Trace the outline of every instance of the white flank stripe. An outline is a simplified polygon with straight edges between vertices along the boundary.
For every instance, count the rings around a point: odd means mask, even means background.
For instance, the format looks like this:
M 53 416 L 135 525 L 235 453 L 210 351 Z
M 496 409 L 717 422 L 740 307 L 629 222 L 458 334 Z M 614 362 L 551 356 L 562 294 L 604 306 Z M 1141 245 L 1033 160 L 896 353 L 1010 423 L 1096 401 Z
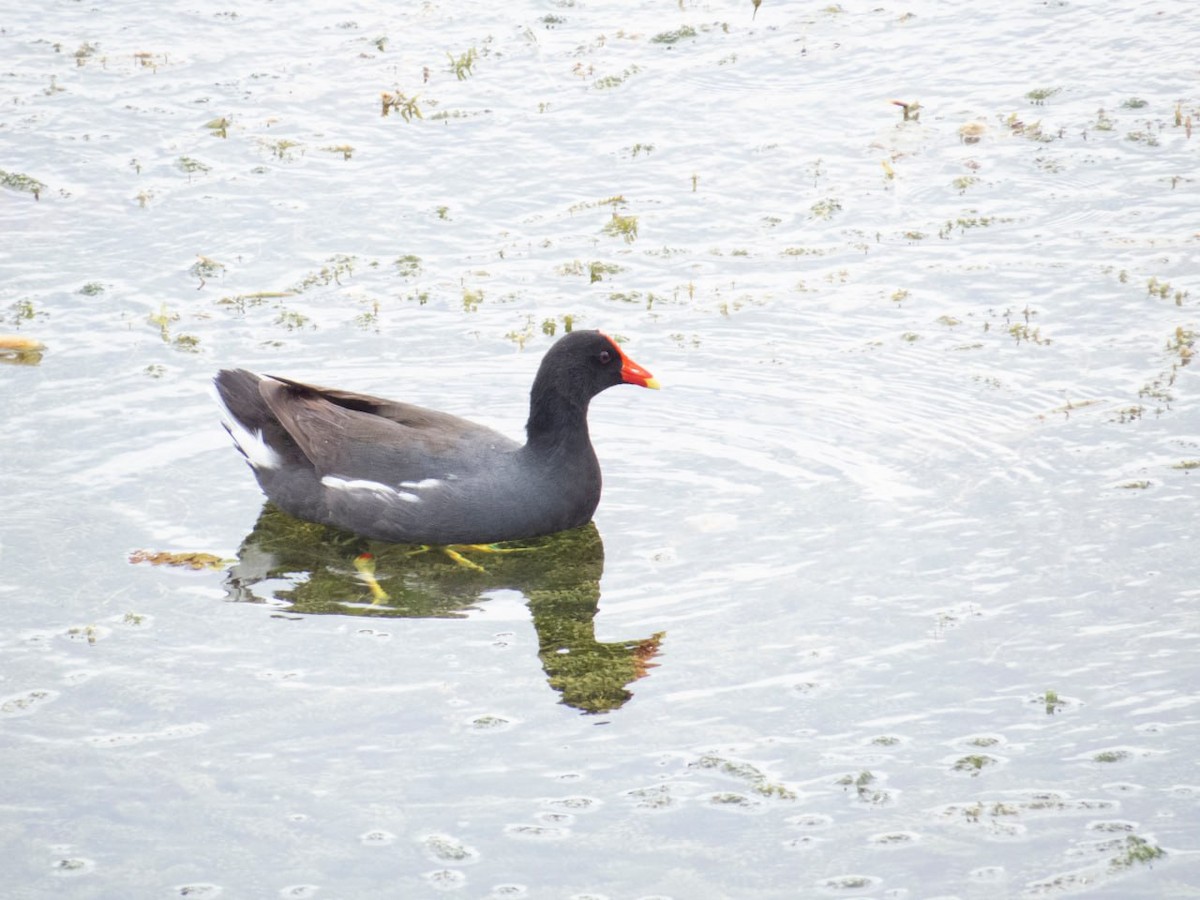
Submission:
M 439 486 L 442 482 L 436 478 L 427 478 L 420 481 L 404 481 L 400 483 L 399 487 L 409 489 L 424 489 Z
M 412 502 L 419 502 L 420 498 L 415 495 L 404 492 L 400 492 L 389 486 L 379 482 L 363 479 L 345 479 L 334 476 L 324 476 L 321 480 L 322 485 L 332 489 L 343 490 L 368 490 L 382 495 L 393 496 Z

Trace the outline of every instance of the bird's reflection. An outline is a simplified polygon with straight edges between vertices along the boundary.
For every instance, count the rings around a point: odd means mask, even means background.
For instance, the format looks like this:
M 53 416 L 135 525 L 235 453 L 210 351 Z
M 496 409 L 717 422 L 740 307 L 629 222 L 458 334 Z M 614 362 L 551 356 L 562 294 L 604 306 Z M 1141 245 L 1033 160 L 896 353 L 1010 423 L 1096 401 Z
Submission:
M 483 593 L 505 588 L 520 591 L 528 601 L 538 638 L 538 654 L 551 687 L 561 694 L 561 702 L 590 714 L 619 709 L 632 695 L 627 686 L 648 673 L 661 643 L 662 633 L 636 640 L 601 643 L 593 633 L 605 557 L 602 541 L 594 523 L 547 537 L 505 544 L 503 553 L 462 552 L 476 565 L 463 564 L 441 550 L 370 541 L 337 529 L 297 520 L 267 502 L 252 532 L 244 540 L 225 583 L 231 598 L 242 602 L 284 602 L 293 613 L 390 617 L 460 617 L 485 600 Z

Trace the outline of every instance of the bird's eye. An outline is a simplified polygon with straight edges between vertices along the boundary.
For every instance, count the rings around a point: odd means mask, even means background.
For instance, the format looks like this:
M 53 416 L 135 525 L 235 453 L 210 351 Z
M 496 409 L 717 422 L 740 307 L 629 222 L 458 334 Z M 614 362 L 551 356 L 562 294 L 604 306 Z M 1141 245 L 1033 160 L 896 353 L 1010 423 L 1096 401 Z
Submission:
M 601 350 L 599 354 L 599 359 L 602 364 L 607 365 L 611 361 L 612 357 L 610 351 L 606 349 L 607 350 Z

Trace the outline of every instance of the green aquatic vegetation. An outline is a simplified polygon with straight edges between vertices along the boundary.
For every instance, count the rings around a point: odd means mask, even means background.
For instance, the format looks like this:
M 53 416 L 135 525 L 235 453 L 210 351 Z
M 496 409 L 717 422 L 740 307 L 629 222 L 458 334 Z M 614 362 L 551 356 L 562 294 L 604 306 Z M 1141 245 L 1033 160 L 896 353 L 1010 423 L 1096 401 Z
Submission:
M 953 770 L 967 772 L 973 776 L 977 775 L 986 767 L 998 763 L 994 758 L 984 754 L 967 755 L 959 759 L 953 764 Z
M 1147 293 L 1152 296 L 1157 296 L 1162 299 L 1172 298 L 1177 306 L 1182 306 L 1183 302 L 1190 295 L 1187 290 L 1173 288 L 1170 282 L 1160 281 L 1156 276 L 1152 276 L 1147 282 Z
M 591 201 L 581 201 L 567 208 L 568 213 L 573 215 L 574 213 L 585 209 L 596 208 L 604 206 L 611 206 L 615 209 L 620 206 L 626 206 L 628 201 L 623 195 L 617 194 L 602 199 Z
M 639 291 L 631 291 L 627 292 L 610 292 L 607 298 L 613 301 L 627 303 L 639 303 L 644 295 Z
M 46 185 L 33 177 L 25 174 L 0 170 L 0 185 L 10 190 L 32 194 L 35 200 L 40 200 L 40 194 L 46 189 Z
M 1119 488 L 1133 490 L 1141 490 L 1148 489 L 1152 483 L 1148 480 L 1139 480 L 1122 483 L 1116 486 Z
M 1200 469 L 1200 459 L 1190 459 L 1186 460 L 1182 460 L 1172 465 L 1173 469 L 1188 471 L 1196 469 Z
M 310 318 L 298 312 L 292 310 L 282 309 L 276 317 L 275 324 L 281 326 L 287 330 L 292 331 L 307 328 L 316 328 L 315 324 L 311 322 Z
M 965 194 L 966 190 L 978 182 L 980 178 L 973 176 L 960 176 L 954 179 L 952 183 L 955 189 L 961 194 Z
M 870 743 L 877 746 L 894 746 L 902 743 L 899 737 L 888 735 L 881 735 L 872 739 Z
M 979 747 L 992 747 L 1000 744 L 1000 739 L 993 736 L 979 736 L 968 739 L 966 743 L 972 746 Z
M 1124 852 L 1110 860 L 1110 868 L 1115 869 L 1131 868 L 1135 865 L 1142 864 L 1148 865 L 1154 861 L 1165 856 L 1167 852 L 1157 845 L 1153 845 L 1144 839 L 1136 835 L 1128 835 L 1124 843 Z
M 94 56 L 99 48 L 97 44 L 92 43 L 85 41 L 73 54 L 77 66 L 83 66 L 90 58 Z
M 938 317 L 935 321 L 939 324 L 952 328 L 961 325 L 962 321 L 950 315 L 943 315 Z
M 206 122 L 203 127 L 211 132 L 212 136 L 222 138 L 227 138 L 228 129 L 231 123 L 231 118 L 222 116 Z
M 52 696 L 48 691 L 36 689 L 17 697 L 10 698 L 0 703 L 0 715 L 11 715 L 15 713 L 21 713 L 33 707 L 39 702 Z
M 1061 88 L 1039 88 L 1027 92 L 1025 96 L 1033 105 L 1044 105 L 1045 101 L 1060 92 Z
M 282 161 L 286 160 L 290 160 L 294 158 L 293 149 L 304 146 L 299 142 L 284 138 L 273 140 L 260 140 L 260 145 L 267 149 L 278 159 Z
M 1092 757 L 1093 762 L 1107 763 L 1111 763 L 1123 761 L 1132 757 L 1132 754 L 1126 750 L 1108 750 L 1099 752 Z
M 638 237 L 638 217 L 621 215 L 614 210 L 610 221 L 603 226 L 602 233 L 614 237 L 620 237 L 627 243 L 631 243 Z
M 341 276 L 352 274 L 357 262 L 357 257 L 341 254 L 328 258 L 327 264 L 316 271 L 308 274 L 289 290 L 290 293 L 301 293 L 314 287 L 326 286 L 332 283 L 341 284 Z
M 215 301 L 216 305 L 223 306 L 231 306 L 244 313 L 247 307 L 263 305 L 268 300 L 293 296 L 294 292 L 290 291 L 262 291 L 245 294 L 223 297 Z
M 477 852 L 467 847 L 460 842 L 444 835 L 431 835 L 422 842 L 426 849 L 432 856 L 441 861 L 461 863 L 472 860 L 478 856 Z
M 1052 343 L 1051 339 L 1042 336 L 1038 327 L 1032 327 L 1027 323 L 1014 323 L 1010 325 L 1008 330 L 1010 334 L 1019 345 L 1022 341 L 1033 343 L 1037 345 L 1047 345 Z
M 200 338 L 194 335 L 188 334 L 180 334 L 173 339 L 172 346 L 178 351 L 196 353 L 200 352 Z
M 126 612 L 122 620 L 124 624 L 135 626 L 141 625 L 145 619 L 144 615 L 131 612 Z
M 465 312 L 475 312 L 484 299 L 484 291 L 481 289 L 473 290 L 464 286 L 462 293 L 462 306 Z
M 340 145 L 333 145 L 319 148 L 324 152 L 335 153 L 340 153 L 346 161 L 350 160 L 356 149 L 352 146 L 345 143 Z
M 888 803 L 890 799 L 888 792 L 874 787 L 876 777 L 869 770 L 863 770 L 856 776 L 848 775 L 838 779 L 836 783 L 843 786 L 852 786 L 855 790 L 856 796 L 859 801 L 873 805 L 880 805 Z
M 1141 109 L 1148 106 L 1148 101 L 1136 97 L 1132 97 L 1122 101 L 1121 106 L 1127 109 Z
M 449 60 L 450 66 L 449 70 L 455 74 L 456 78 L 460 81 L 464 80 L 474 74 L 473 67 L 478 56 L 477 49 L 472 47 L 457 57 L 447 51 L 447 56 Z
M 963 234 L 969 229 L 987 227 L 997 222 L 1006 222 L 1012 220 L 985 216 L 961 216 L 953 220 L 947 220 L 939 230 L 938 234 L 939 238 L 948 239 L 957 228 Z
M 657 785 L 652 787 L 636 789 L 625 792 L 624 796 L 633 801 L 636 807 L 651 810 L 660 810 L 674 806 L 677 802 L 670 792 L 669 785 Z
M 224 264 L 205 256 L 199 256 L 196 261 L 188 270 L 190 274 L 199 279 L 198 289 L 204 288 L 208 279 L 222 276 L 226 269 Z
M 870 877 L 858 875 L 846 875 L 827 879 L 820 884 L 823 888 L 830 891 L 861 891 L 871 887 L 877 882 Z
M 1020 118 L 1016 113 L 1011 113 L 1003 122 L 1013 135 L 1025 137 L 1030 140 L 1041 142 L 1050 142 L 1054 140 L 1054 136 L 1043 131 L 1041 121 L 1027 122 Z M 1057 137 L 1062 137 L 1064 133 L 1060 132 Z
M 205 174 L 211 171 L 211 167 L 204 163 L 191 157 L 185 156 L 181 156 L 176 161 L 176 167 L 189 176 L 189 180 L 192 175 L 198 175 Z
M 630 147 L 626 148 L 632 158 L 636 158 L 640 154 L 644 154 L 649 155 L 656 147 L 652 144 L 643 144 L 639 142 L 634 144 Z
M 471 118 L 484 115 L 489 115 L 492 111 L 487 109 L 479 110 L 446 109 L 429 116 L 429 121 L 443 121 L 447 122 L 453 119 L 460 119 Z M 436 105 L 436 101 L 429 101 L 429 105 Z
M 635 64 L 625 68 L 620 74 L 604 76 L 594 81 L 592 85 L 594 89 L 603 90 L 611 89 L 621 85 L 631 77 L 639 72 L 640 68 Z
M 1167 351 L 1180 357 L 1180 365 L 1187 365 L 1194 354 L 1193 348 L 1196 340 L 1196 332 L 1181 326 L 1177 326 L 1171 338 L 1167 342 Z
M 485 714 L 477 717 L 471 720 L 471 726 L 478 730 L 490 730 L 507 727 L 511 724 L 510 720 L 496 715 Z
M 88 282 L 79 289 L 78 293 L 85 296 L 97 296 L 104 293 L 105 289 L 104 285 L 99 282 Z
M 518 348 L 523 350 L 525 345 L 537 332 L 534 317 L 527 314 L 523 325 L 518 329 L 511 330 L 505 334 L 505 338 L 517 344 Z
M 1129 131 L 1126 135 L 1126 139 L 1135 143 L 1140 143 L 1150 147 L 1159 147 L 1159 142 L 1158 135 L 1151 129 Z
M 744 795 L 731 792 L 720 792 L 710 796 L 710 802 L 715 805 L 722 806 L 734 806 L 746 808 L 754 806 L 754 801 L 750 798 Z
M 593 261 L 588 264 L 587 268 L 589 277 L 589 283 L 596 283 L 602 280 L 606 276 L 610 276 L 623 271 L 623 267 L 616 264 L 597 261 Z
M 67 629 L 66 633 L 70 639 L 84 639 L 90 646 L 96 643 L 99 633 L 96 626 L 90 624 L 85 626 L 74 626 Z
M 837 200 L 833 198 L 825 198 L 812 205 L 810 211 L 815 218 L 827 220 L 831 219 L 837 212 L 841 211 L 842 207 L 841 203 Z
M 414 118 L 419 119 L 424 118 L 417 102 L 419 98 L 417 96 L 409 97 L 400 90 L 390 92 L 386 91 L 381 92 L 381 113 L 382 117 L 388 117 L 393 110 L 397 111 L 405 122 L 411 122 Z
M 793 247 L 788 247 L 781 251 L 780 256 L 800 257 L 805 256 L 821 256 L 826 255 L 827 251 L 819 248 Z
M 166 65 L 169 61 L 168 55 L 164 53 L 160 54 L 144 51 L 140 51 L 133 54 L 133 59 L 136 65 L 142 68 L 150 69 L 156 72 L 160 65 Z
M 913 343 L 918 341 L 922 338 L 918 333 L 909 331 L 907 331 L 901 334 L 901 340 L 909 343 Z
M 1047 715 L 1053 715 L 1066 704 L 1062 701 L 1055 690 L 1047 689 L 1042 696 L 1037 699 L 1037 702 L 1044 703 L 1045 709 Z
M 411 278 L 421 273 L 422 269 L 422 262 L 420 257 L 412 254 L 407 254 L 396 259 L 394 264 L 400 277 Z
M 1104 108 L 1100 108 L 1097 112 L 1097 117 L 1092 127 L 1098 131 L 1110 131 L 1114 129 L 1115 124 L 1112 118 L 1108 116 Z
M 354 319 L 354 324 L 359 327 L 365 329 L 373 329 L 378 330 L 378 324 L 380 316 L 381 307 L 378 300 L 372 300 L 370 309 L 356 315 Z
M 789 800 L 796 799 L 795 793 L 781 784 L 769 781 L 763 773 L 751 764 L 727 759 L 716 755 L 706 754 L 690 764 L 688 768 L 716 770 L 721 774 L 747 783 L 755 792 L 763 796 Z
M 671 31 L 661 32 L 650 39 L 651 43 L 670 45 L 674 44 L 684 39 L 697 37 L 697 30 L 691 26 L 685 25 L 677 29 Z
M 569 333 L 573 330 L 575 317 L 571 314 L 564 314 L 556 318 L 545 318 L 541 324 L 542 334 L 553 337 L 557 332 L 558 324 L 561 320 L 564 334 Z

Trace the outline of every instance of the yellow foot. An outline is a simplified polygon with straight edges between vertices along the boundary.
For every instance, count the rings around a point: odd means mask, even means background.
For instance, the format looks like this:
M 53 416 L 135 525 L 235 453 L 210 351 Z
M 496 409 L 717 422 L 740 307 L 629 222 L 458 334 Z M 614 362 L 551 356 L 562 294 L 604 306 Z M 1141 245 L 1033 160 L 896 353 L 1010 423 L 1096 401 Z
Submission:
M 364 553 L 355 558 L 354 565 L 359 574 L 359 578 L 368 588 L 372 596 L 372 606 L 390 600 L 389 596 L 379 583 L 375 576 L 375 559 L 370 553 Z
M 483 567 L 467 558 L 464 553 L 470 551 L 475 552 L 500 554 L 507 553 L 526 552 L 536 548 L 530 547 L 505 547 L 497 543 L 487 543 L 485 544 L 457 544 L 440 546 L 439 549 L 454 562 L 459 565 L 472 570 L 482 572 L 486 571 Z M 435 547 L 428 545 L 423 545 L 409 554 L 410 556 L 428 552 Z

